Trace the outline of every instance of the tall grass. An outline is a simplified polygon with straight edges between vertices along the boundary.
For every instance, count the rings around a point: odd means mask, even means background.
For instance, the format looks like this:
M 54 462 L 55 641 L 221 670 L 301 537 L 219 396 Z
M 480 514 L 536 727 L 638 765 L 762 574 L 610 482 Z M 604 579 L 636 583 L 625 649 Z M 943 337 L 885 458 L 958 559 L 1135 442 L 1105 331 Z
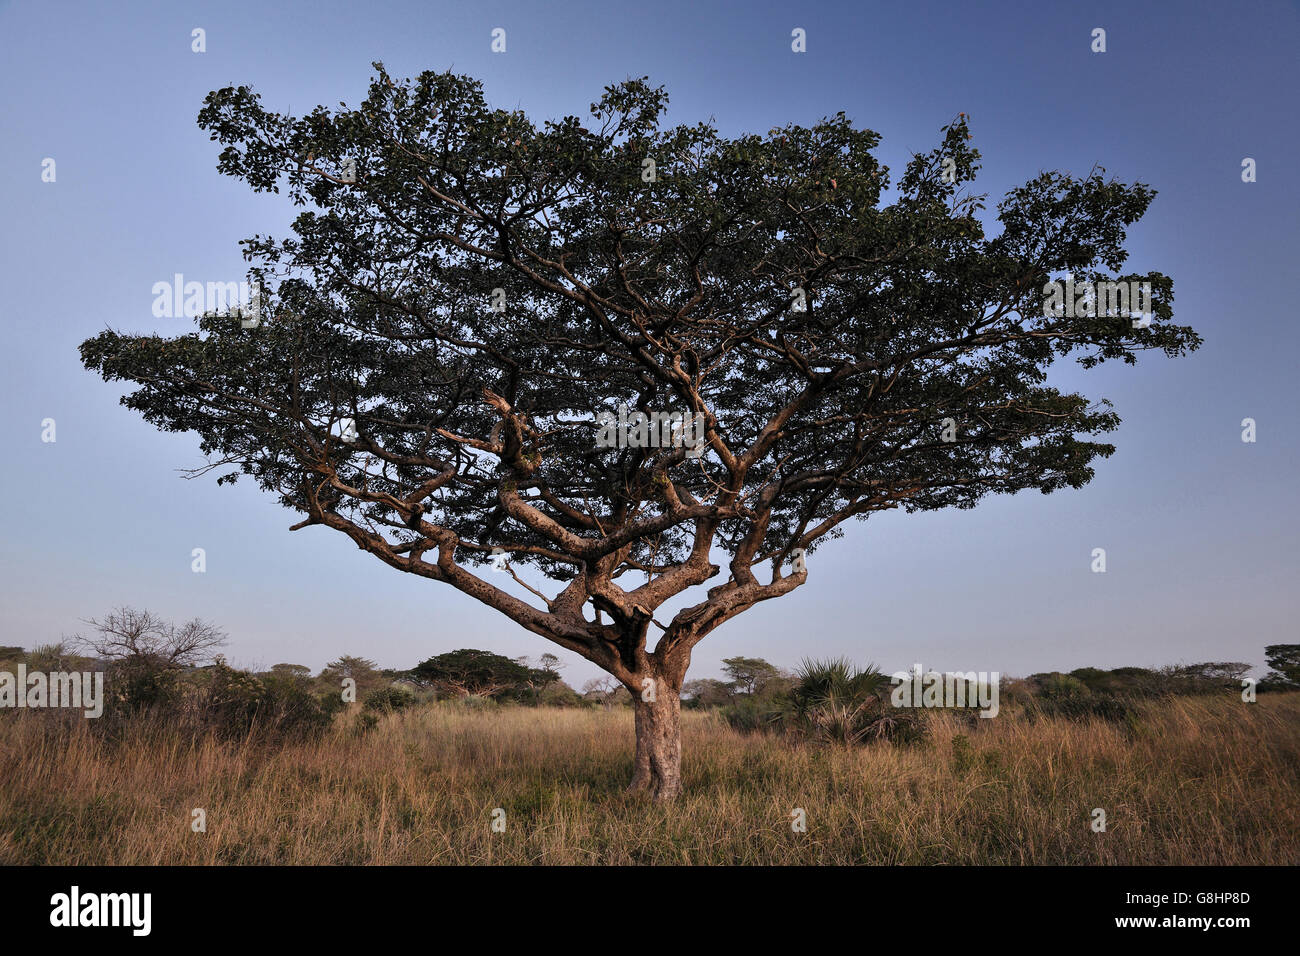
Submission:
M 126 726 L 110 739 L 79 721 L 50 720 L 56 715 L 15 712 L 0 718 L 0 862 L 49 864 L 1245 864 L 1300 863 L 1300 694 L 1272 694 L 1251 705 L 1229 698 L 1176 698 L 1147 704 L 1130 725 L 1004 715 L 972 721 L 952 713 L 930 713 L 928 739 L 913 745 L 818 746 L 765 735 L 741 735 L 709 713 L 684 712 L 684 798 L 658 806 L 622 791 L 631 774 L 632 720 L 630 712 L 516 708 L 471 711 L 446 703 L 384 716 L 373 730 L 359 737 L 345 720 L 319 740 L 279 745 L 183 738 L 151 723 Z M 806 810 L 807 833 L 792 832 L 791 811 Z M 1106 833 L 1091 831 L 1092 810 L 1106 810 Z M 206 833 L 190 829 L 194 808 L 206 810 Z M 505 810 L 506 832 L 491 831 L 493 808 Z

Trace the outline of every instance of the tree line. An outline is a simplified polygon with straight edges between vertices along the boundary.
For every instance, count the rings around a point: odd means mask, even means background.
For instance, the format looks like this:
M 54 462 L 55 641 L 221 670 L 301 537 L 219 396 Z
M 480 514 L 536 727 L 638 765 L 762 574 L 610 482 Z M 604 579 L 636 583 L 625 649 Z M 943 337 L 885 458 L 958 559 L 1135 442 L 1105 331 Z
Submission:
M 198 619 L 177 625 L 150 612 L 124 607 L 87 622 L 92 632 L 26 650 L 16 646 L 0 646 L 0 670 L 12 672 L 20 662 L 31 672 L 105 670 L 107 725 L 148 716 L 165 716 L 171 726 L 228 736 L 289 735 L 317 732 L 330 725 L 338 713 L 356 705 L 355 726 L 361 733 L 377 724 L 379 715 L 438 700 L 455 700 L 466 706 L 631 707 L 635 701 L 625 686 L 611 678 L 588 680 L 578 692 L 561 678 L 562 662 L 552 653 L 512 659 L 483 649 L 464 648 L 434 655 L 408 669 L 384 668 L 361 656 L 341 655 L 314 674 L 307 665 L 283 662 L 259 672 L 232 667 L 219 652 L 228 637 L 217 625 Z M 684 683 L 681 702 L 685 708 L 713 711 L 741 731 L 779 731 L 846 742 L 883 738 L 906 741 L 924 733 L 916 713 L 889 706 L 890 679 L 871 664 L 862 669 L 845 660 L 805 661 L 793 672 L 758 657 L 735 656 L 721 661 L 725 679 L 699 679 Z M 1134 705 L 1144 699 L 1183 694 L 1240 692 L 1251 664 L 1228 661 L 1157 667 L 1082 668 L 1000 680 L 1001 701 L 1034 713 L 1072 718 L 1132 719 Z M 1300 644 L 1274 644 L 1264 648 L 1270 672 L 1254 686 L 1260 692 L 1300 690 Z

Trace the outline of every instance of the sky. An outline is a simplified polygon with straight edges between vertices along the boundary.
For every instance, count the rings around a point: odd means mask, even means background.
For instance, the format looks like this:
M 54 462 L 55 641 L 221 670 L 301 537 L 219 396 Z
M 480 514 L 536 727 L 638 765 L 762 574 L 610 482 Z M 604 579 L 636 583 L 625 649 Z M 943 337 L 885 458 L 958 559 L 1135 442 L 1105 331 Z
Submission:
M 1094 165 L 1159 193 L 1129 237 L 1129 268 L 1173 277 L 1175 320 L 1205 337 L 1201 350 L 1176 361 L 1158 354 L 1085 372 L 1069 362 L 1055 367 L 1053 384 L 1112 401 L 1124 424 L 1109 438 L 1118 448 L 1085 489 L 988 498 L 973 511 L 876 515 L 810 555 L 808 583 L 729 622 L 697 646 L 689 678 L 721 676 L 721 659 L 742 653 L 792 668 L 803 659 L 842 656 L 892 672 L 909 666 L 1022 675 L 1045 670 L 1237 660 L 1263 667 L 1264 645 L 1299 641 L 1296 478 L 1300 440 L 1295 387 L 1300 132 L 1295 122 L 1300 6 L 1293 2 L 1237 3 L 775 3 L 337 3 L 0 3 L 0 403 L 4 527 L 0 542 L 0 643 L 31 647 L 87 630 L 84 621 L 126 604 L 178 620 L 201 616 L 228 631 L 230 662 L 259 668 L 286 661 L 317 668 L 345 653 L 397 668 L 464 646 L 515 656 L 556 652 L 575 687 L 600 671 L 446 586 L 391 570 L 327 528 L 287 531 L 297 518 L 250 483 L 217 488 L 214 476 L 187 481 L 179 471 L 202 463 L 196 435 L 161 433 L 118 404 L 122 390 L 81 368 L 78 343 L 104 329 L 182 334 L 189 320 L 153 317 L 155 282 L 243 280 L 239 240 L 257 233 L 287 234 L 294 208 L 215 172 L 218 149 L 195 122 L 206 92 L 229 85 L 253 85 L 269 109 L 296 113 L 363 99 L 376 60 L 397 77 L 450 68 L 483 80 L 489 104 L 541 119 L 584 115 L 607 84 L 645 75 L 670 93 L 669 123 L 712 121 L 729 137 L 844 113 L 883 137 L 877 155 L 899 175 L 911 153 L 933 149 L 957 112 L 967 113 L 983 165 L 977 184 L 992 211 L 1005 193 L 1047 169 L 1086 174 Z M 506 52 L 491 51 L 493 29 L 506 30 Z M 205 549 L 206 572 L 193 573 L 192 549 Z M 1093 549 L 1106 549 L 1106 573 L 1093 572 Z M 806 31 L 806 52 L 791 50 L 794 29 Z M 1106 52 L 1092 51 L 1094 29 L 1105 29 Z M 1245 418 L 1255 420 L 1255 442 L 1242 441 Z M 1244 159 L 1255 160 L 1255 182 L 1243 182 Z M 204 30 L 205 52 L 194 52 L 193 30 Z

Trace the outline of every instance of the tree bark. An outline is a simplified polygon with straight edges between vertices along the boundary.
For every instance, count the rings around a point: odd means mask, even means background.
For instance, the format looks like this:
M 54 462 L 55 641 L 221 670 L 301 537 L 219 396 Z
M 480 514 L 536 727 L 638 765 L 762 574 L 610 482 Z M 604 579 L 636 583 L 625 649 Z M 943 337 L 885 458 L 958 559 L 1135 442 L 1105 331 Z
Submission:
M 633 792 L 649 792 L 656 801 L 670 800 L 681 794 L 681 732 L 679 691 L 658 678 L 653 700 L 644 700 L 644 693 L 633 694 L 636 737 L 636 752 L 633 778 L 628 789 Z

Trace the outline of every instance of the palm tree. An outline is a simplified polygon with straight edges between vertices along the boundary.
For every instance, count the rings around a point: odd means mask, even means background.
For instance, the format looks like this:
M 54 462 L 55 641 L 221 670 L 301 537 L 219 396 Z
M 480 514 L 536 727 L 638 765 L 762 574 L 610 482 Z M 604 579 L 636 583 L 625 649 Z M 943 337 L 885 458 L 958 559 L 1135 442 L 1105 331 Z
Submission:
M 867 739 L 890 737 L 899 727 L 902 719 L 890 713 L 887 700 L 889 679 L 872 663 L 861 669 L 843 657 L 823 661 L 804 659 L 797 672 L 797 683 L 788 696 L 789 707 L 785 717 L 810 736 L 838 743 L 855 744 Z

